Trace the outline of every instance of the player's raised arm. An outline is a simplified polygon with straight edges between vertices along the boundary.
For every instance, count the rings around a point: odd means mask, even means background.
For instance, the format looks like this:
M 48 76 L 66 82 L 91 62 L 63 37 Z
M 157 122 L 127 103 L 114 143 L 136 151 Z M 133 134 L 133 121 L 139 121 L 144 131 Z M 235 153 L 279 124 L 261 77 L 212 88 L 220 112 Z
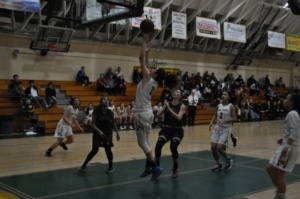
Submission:
M 140 57 L 139 55 L 140 62 L 142 69 L 143 80 L 141 81 L 149 81 L 151 77 L 150 74 L 150 72 L 148 68 L 149 66 L 149 53 L 151 49 L 151 47 L 149 45 L 149 34 L 143 33 L 143 38 L 142 47 L 140 53 Z

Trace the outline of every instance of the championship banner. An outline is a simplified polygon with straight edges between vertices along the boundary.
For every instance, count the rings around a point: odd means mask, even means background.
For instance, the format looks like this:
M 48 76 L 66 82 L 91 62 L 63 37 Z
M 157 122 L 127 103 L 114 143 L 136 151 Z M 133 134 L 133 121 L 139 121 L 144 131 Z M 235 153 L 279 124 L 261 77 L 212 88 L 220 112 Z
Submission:
M 182 13 L 174 12 L 173 10 L 172 15 L 172 36 L 173 38 L 182 39 L 187 39 L 187 29 L 186 25 L 187 23 L 186 14 Z
M 241 25 L 232 23 L 224 22 L 223 26 L 224 40 L 229 41 L 244 43 L 246 43 L 246 29 L 244 25 Z
M 220 24 L 215 20 L 200 17 L 196 17 L 196 34 L 197 36 L 206 37 L 210 38 L 221 39 Z
M 133 18 L 132 19 L 132 26 L 135 27 L 139 28 L 140 26 L 141 21 L 143 21 L 145 19 L 149 19 L 153 21 L 154 25 L 156 30 L 161 30 L 161 10 L 159 9 L 154 8 L 150 7 L 144 7 L 144 13 L 141 17 Z
M 286 34 L 286 48 L 287 50 L 296 51 L 300 52 L 300 35 Z
M 29 12 L 35 12 L 35 13 L 39 12 L 40 6 L 40 1 L 38 0 L 0 0 L 0 8 L 8 9 L 11 10 L 15 10 Z
M 271 47 L 284 49 L 286 48 L 285 39 L 285 34 L 271 31 L 268 31 L 268 46 Z

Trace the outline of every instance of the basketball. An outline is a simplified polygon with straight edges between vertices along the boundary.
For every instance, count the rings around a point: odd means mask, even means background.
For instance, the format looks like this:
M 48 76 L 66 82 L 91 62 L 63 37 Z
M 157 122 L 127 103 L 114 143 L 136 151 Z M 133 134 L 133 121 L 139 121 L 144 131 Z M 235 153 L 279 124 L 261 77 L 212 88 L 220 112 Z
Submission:
M 140 30 L 144 33 L 150 33 L 154 31 L 154 24 L 152 20 L 148 19 L 144 19 L 140 24 Z

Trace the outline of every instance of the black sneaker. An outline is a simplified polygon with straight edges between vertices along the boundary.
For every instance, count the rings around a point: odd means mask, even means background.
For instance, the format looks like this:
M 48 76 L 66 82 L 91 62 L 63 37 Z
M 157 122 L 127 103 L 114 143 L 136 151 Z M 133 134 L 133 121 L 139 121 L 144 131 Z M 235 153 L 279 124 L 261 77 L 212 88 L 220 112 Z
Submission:
M 144 172 L 139 176 L 141 177 L 145 177 L 151 174 L 152 174 L 152 169 L 148 168 L 145 168 Z
M 51 151 L 50 153 L 48 150 L 47 150 L 44 155 L 47 157 L 52 157 Z
M 68 147 L 63 143 L 60 144 L 60 145 L 64 150 L 68 150 Z
M 237 137 L 233 137 L 231 138 L 233 143 L 233 147 L 236 147 L 238 139 Z
M 211 171 L 214 172 L 222 171 L 223 170 L 223 166 L 221 164 L 219 165 L 219 164 L 214 167 L 214 169 L 213 167 Z
M 225 170 L 230 170 L 232 168 L 233 160 L 232 159 L 228 159 L 226 162 Z

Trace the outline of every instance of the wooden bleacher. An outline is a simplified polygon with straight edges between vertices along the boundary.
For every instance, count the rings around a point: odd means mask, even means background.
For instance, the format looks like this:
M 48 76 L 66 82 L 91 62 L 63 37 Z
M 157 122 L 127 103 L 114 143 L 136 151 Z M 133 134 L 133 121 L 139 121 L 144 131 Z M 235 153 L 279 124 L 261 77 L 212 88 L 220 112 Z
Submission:
M 60 86 L 61 91 L 65 92 L 66 96 L 71 97 L 78 97 L 81 101 L 80 107 L 86 108 L 90 102 L 95 106 L 99 105 L 99 101 L 103 94 L 97 91 L 96 90 L 95 82 L 92 82 L 92 86 L 80 86 L 77 82 L 73 81 L 50 81 L 56 86 Z M 18 102 L 14 102 L 10 101 L 8 95 L 7 90 L 7 86 L 10 80 L 2 79 L 0 82 L 0 116 L 9 116 L 13 117 L 13 132 L 15 133 L 19 132 L 21 120 L 21 104 Z M 58 120 L 61 119 L 63 112 L 63 108 L 53 107 L 46 111 L 45 109 L 35 108 L 35 113 L 40 123 L 44 123 L 45 129 L 45 133 L 54 133 Z M 108 96 L 115 101 L 115 106 L 118 106 L 122 102 L 124 102 L 126 106 L 134 99 L 136 92 L 136 84 L 131 83 L 127 83 L 126 88 L 126 96 Z M 209 123 L 215 110 L 206 109 L 208 108 L 204 105 L 198 105 L 195 120 L 195 124 L 205 124 Z M 46 87 L 49 81 L 47 80 L 35 80 L 35 85 L 38 87 L 40 96 L 45 96 L 44 89 L 40 89 L 43 87 Z M 159 87 L 153 96 L 152 101 L 152 106 L 159 100 L 161 93 L 163 89 Z M 259 101 L 264 102 L 263 93 L 259 96 L 250 96 L 255 101 Z M 21 80 L 25 88 L 28 86 L 28 80 Z M 286 89 L 283 91 L 276 89 L 276 93 L 279 92 L 286 93 Z M 1 133 L 5 133 L 5 129 L 1 129 Z M 75 132 L 79 129 L 74 129 Z

